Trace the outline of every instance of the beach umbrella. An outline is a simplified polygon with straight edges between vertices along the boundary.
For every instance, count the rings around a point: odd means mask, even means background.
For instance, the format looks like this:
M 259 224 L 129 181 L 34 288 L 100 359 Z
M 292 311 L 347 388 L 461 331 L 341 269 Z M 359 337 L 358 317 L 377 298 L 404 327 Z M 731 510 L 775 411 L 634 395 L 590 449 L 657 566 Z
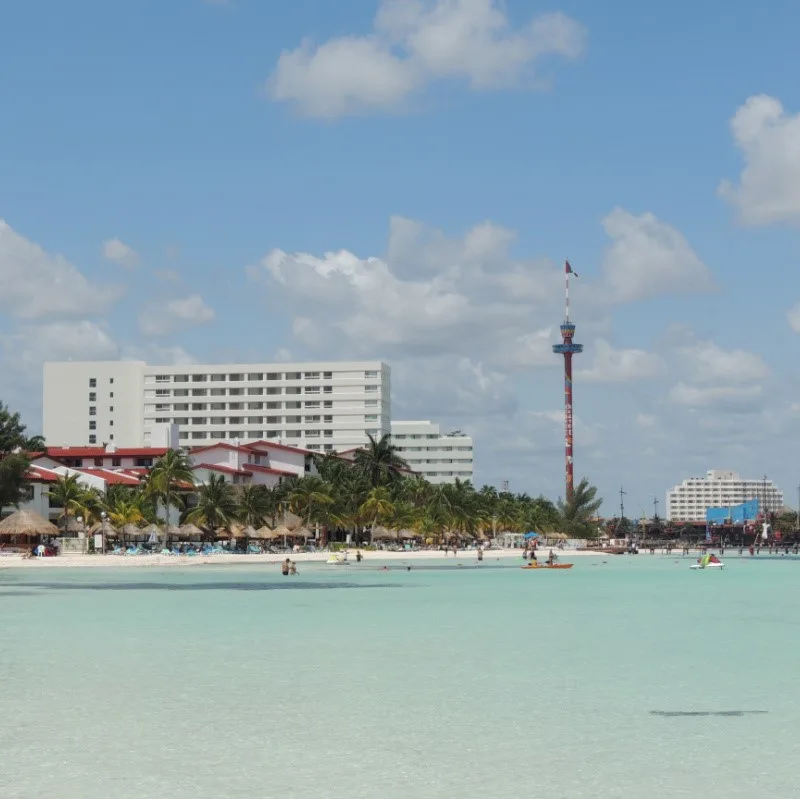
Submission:
M 272 531 L 271 538 L 276 540 L 282 538 L 283 538 L 285 548 L 287 545 L 287 538 L 294 536 L 294 532 L 284 525 L 280 525 Z
M 380 525 L 377 525 L 372 528 L 371 538 L 374 540 L 396 540 L 398 536 L 396 532 Z
M 172 524 L 167 527 L 167 532 L 168 536 L 175 537 L 181 537 L 181 528 L 177 525 Z
M 528 540 L 540 537 L 538 533 L 534 532 L 528 532 L 524 534 L 523 539 Z
M 107 538 L 116 538 L 119 534 L 116 528 L 111 523 L 107 522 L 105 524 L 105 530 L 102 522 L 97 522 L 91 527 L 89 531 L 92 535 L 104 533 Z
M 23 509 L 13 513 L 0 523 L 0 535 L 23 536 L 27 537 L 36 536 L 56 536 L 59 532 L 57 527 L 39 514 L 30 510 Z
M 242 529 L 240 534 L 244 537 L 248 539 L 259 539 L 259 534 L 255 528 L 250 525 L 248 525 Z
M 141 529 L 134 524 L 130 523 L 126 523 L 122 528 L 122 533 L 123 537 L 132 538 L 139 536 L 142 532 Z
M 262 540 L 270 540 L 273 532 L 274 531 L 265 524 L 256 531 L 259 539 Z
M 148 536 L 148 543 L 152 544 L 156 544 L 160 540 L 162 531 L 156 524 L 152 523 L 142 530 L 142 534 Z
M 74 534 L 77 533 L 85 532 L 85 526 L 83 522 L 79 522 L 76 518 L 70 518 L 67 522 L 65 526 L 65 532 Z

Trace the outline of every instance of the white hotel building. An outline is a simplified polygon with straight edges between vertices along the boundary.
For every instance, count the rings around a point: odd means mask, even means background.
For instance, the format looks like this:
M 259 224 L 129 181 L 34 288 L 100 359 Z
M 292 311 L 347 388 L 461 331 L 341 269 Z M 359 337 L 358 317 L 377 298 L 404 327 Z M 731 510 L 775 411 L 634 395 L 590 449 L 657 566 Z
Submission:
M 135 361 L 45 363 L 43 387 L 43 433 L 49 446 L 111 445 L 117 448 L 171 446 L 199 447 L 225 441 L 270 440 L 313 451 L 339 451 L 364 446 L 370 433 L 376 439 L 390 432 L 390 367 L 381 361 L 154 366 Z
M 778 512 L 784 503 L 783 493 L 768 479 L 742 479 L 736 472 L 720 470 L 712 470 L 707 472 L 705 477 L 696 477 L 687 479 L 666 493 L 666 516 L 668 521 L 676 522 L 693 521 L 705 521 L 707 508 L 732 507 L 755 499 L 759 500 L 759 506 L 771 512 Z
M 411 470 L 423 476 L 431 483 L 452 483 L 457 478 L 465 481 L 473 479 L 473 440 L 459 431 L 441 435 L 439 425 L 428 421 L 391 421 L 392 444 L 396 447 L 399 456 L 406 460 Z

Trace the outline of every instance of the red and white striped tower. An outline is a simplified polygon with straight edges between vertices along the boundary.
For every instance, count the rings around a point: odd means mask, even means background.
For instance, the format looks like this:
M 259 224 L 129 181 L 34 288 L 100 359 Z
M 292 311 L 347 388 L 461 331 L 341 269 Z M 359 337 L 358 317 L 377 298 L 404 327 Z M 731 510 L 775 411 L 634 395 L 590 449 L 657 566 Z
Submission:
M 578 276 L 572 269 L 568 261 L 565 261 L 565 321 L 560 327 L 562 338 L 562 344 L 553 345 L 553 352 L 564 356 L 565 448 L 566 485 L 565 495 L 567 502 L 572 498 L 574 489 L 573 438 L 573 396 L 572 373 L 572 355 L 582 353 L 583 345 L 572 342 L 576 328 L 570 321 L 569 293 L 570 275 Z

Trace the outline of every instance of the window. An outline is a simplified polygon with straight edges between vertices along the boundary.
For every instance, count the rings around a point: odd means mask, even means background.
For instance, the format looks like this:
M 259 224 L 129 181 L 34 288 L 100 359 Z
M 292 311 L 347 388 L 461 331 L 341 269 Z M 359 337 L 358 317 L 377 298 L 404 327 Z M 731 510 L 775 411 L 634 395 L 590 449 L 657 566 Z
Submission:
M 329 409 L 333 407 L 333 405 L 332 401 L 328 400 L 323 402 L 323 408 Z
M 313 379 L 318 380 L 321 373 L 317 372 L 305 372 L 304 374 L 304 378 L 307 379 Z
M 250 410 L 263 410 L 264 403 L 260 402 L 251 402 L 247 404 L 247 408 Z
M 365 377 L 366 379 L 377 378 L 378 376 L 378 372 L 374 370 L 368 370 L 370 371 L 365 371 Z
M 158 397 L 167 397 L 171 395 L 171 391 L 168 389 L 157 389 L 155 392 L 155 396 Z
M 229 417 L 228 422 L 230 424 L 243 424 L 243 417 Z
M 243 410 L 244 408 L 244 403 L 239 402 L 235 402 L 233 403 L 229 403 L 228 408 L 230 410 Z
M 263 438 L 263 430 L 252 430 L 254 431 L 250 431 L 249 435 L 250 437 L 259 439 Z
M 112 392 L 110 392 L 109 395 L 110 398 L 113 398 L 114 397 L 114 393 Z
M 292 380 L 300 380 L 301 378 L 301 373 L 297 372 L 288 372 L 285 374 L 285 378 L 287 381 Z
M 213 431 L 215 432 L 211 432 L 210 437 L 211 439 L 218 440 L 224 439 L 226 435 L 224 431 Z
M 324 436 L 327 438 L 329 438 L 333 437 L 333 431 L 331 430 L 325 430 L 324 432 Z
M 320 437 L 320 431 L 318 430 L 305 430 L 305 436 L 308 438 L 315 438 Z
M 112 460 L 112 467 L 120 467 L 121 465 L 121 458 L 119 457 L 113 457 Z
M 156 375 L 155 380 L 156 383 L 166 383 L 171 382 L 170 380 L 170 376 L 168 375 Z
M 178 403 L 174 405 L 174 411 L 189 411 L 189 403 Z M 161 405 L 157 408 L 164 410 L 168 410 L 170 406 L 168 405 Z
M 280 431 L 278 430 L 267 430 L 266 433 L 266 438 L 268 439 L 275 438 L 279 438 L 280 436 Z
M 263 395 L 264 391 L 263 388 L 248 388 L 247 393 L 248 395 L 253 396 L 258 396 Z
M 90 421 L 89 424 L 89 430 L 96 430 L 96 421 Z
M 320 386 L 305 386 L 305 393 L 308 394 L 319 394 L 320 390 Z
M 324 446 L 324 450 L 327 451 L 332 451 L 333 449 L 333 445 L 331 444 L 325 444 Z
M 189 433 L 187 432 L 181 431 L 179 434 L 179 438 L 182 439 L 188 439 L 189 437 Z
M 302 392 L 300 387 L 290 387 L 286 389 L 286 394 L 289 395 L 298 395 Z
M 302 408 L 302 403 L 295 401 L 290 401 L 285 403 L 285 408 L 288 410 L 296 410 Z
M 298 439 L 301 437 L 301 433 L 298 429 L 294 431 L 287 431 L 286 434 L 286 438 Z
M 242 438 L 245 436 L 244 435 L 243 431 L 239 430 L 233 430 L 235 431 L 230 431 L 229 436 L 230 438 L 234 439 L 238 438 Z
M 112 376 L 109 381 L 110 384 L 114 384 L 114 379 Z
M 365 392 L 377 392 L 378 388 L 378 386 L 373 384 L 374 385 L 366 385 L 365 388 Z
M 236 374 L 229 374 L 228 378 L 230 382 L 241 382 L 243 379 L 243 375 L 239 373 L 234 373 Z
M 320 422 L 320 416 L 318 415 L 309 415 L 305 416 L 305 422 L 308 423 L 316 423 Z
M 226 395 L 226 393 L 225 389 L 220 389 L 216 388 L 210 390 L 210 396 L 215 397 L 221 397 Z
M 266 419 L 266 423 L 269 424 L 276 425 L 281 423 L 281 417 L 277 416 L 267 416 Z
M 96 392 L 90 392 L 89 395 L 89 402 L 96 402 Z
M 332 372 L 328 371 L 329 372 L 323 372 L 323 379 L 330 380 L 328 379 L 332 379 Z
M 92 388 L 96 388 L 97 384 L 97 382 L 96 378 L 90 378 L 89 381 L 89 387 Z
M 189 376 L 187 375 L 174 375 L 173 378 L 173 382 L 180 383 L 185 383 L 189 382 Z
M 196 417 L 191 420 L 191 421 L 193 425 L 206 425 L 208 420 L 204 417 Z
M 169 423 L 169 418 L 167 417 L 157 417 L 159 418 L 155 418 L 155 423 L 158 424 L 165 424 Z
M 328 385 L 323 387 L 323 393 L 329 394 L 332 393 L 332 386 Z
M 212 374 L 211 377 L 211 382 L 224 382 L 226 378 L 227 377 L 223 374 Z
M 202 432 L 192 432 L 191 436 L 192 440 L 203 440 L 206 438 L 206 434 Z
M 378 405 L 378 400 L 374 399 L 367 399 L 369 400 L 365 400 L 365 407 L 377 407 Z
M 210 420 L 210 424 L 213 425 L 224 425 L 225 423 L 225 417 L 211 417 Z
M 189 390 L 187 389 L 176 389 L 178 390 L 174 390 L 173 395 L 175 397 L 188 397 L 189 395 Z
M 272 410 L 279 409 L 283 406 L 281 402 L 267 402 L 265 407 L 269 410 Z
M 320 405 L 319 401 L 306 401 L 305 404 L 305 408 L 308 409 L 316 409 L 320 407 Z
M 251 381 L 259 381 L 263 380 L 263 373 L 248 373 L 248 380 Z
M 233 388 L 228 390 L 228 395 L 231 396 L 244 396 L 244 389 L 238 388 Z
M 281 377 L 280 373 L 267 373 L 266 378 L 268 380 L 279 380 L 282 378 Z
M 204 374 L 193 374 L 192 377 L 192 382 L 206 382 L 208 376 Z
M 95 434 L 90 434 L 89 437 L 89 443 L 92 444 L 96 444 L 97 440 L 97 438 Z
M 333 421 L 333 416 L 331 415 L 325 415 L 323 419 L 324 423 L 332 423 Z
M 197 397 L 202 397 L 207 396 L 207 390 L 205 389 L 193 389 L 192 392 L 192 396 Z
M 263 417 L 248 417 L 247 422 L 248 426 L 249 425 L 263 424 Z
M 142 468 L 150 468 L 153 464 L 153 458 L 137 458 L 136 463 L 137 467 Z
M 113 426 L 114 425 L 114 421 L 112 420 L 109 421 L 109 426 Z
M 301 424 L 302 417 L 298 415 L 297 416 L 293 415 L 294 416 L 285 416 L 285 424 Z
M 374 422 L 378 419 L 377 415 L 366 415 L 365 417 L 365 421 L 370 422 Z
M 114 406 L 110 406 L 109 408 L 109 412 L 114 412 Z
M 96 414 L 96 407 L 94 406 L 90 406 L 89 409 L 89 415 L 91 416 L 95 416 Z
M 283 393 L 283 392 L 282 388 L 278 387 L 271 387 L 267 388 L 267 395 L 279 395 Z
M 191 410 L 194 411 L 202 411 L 206 410 L 206 404 L 200 403 L 193 403 L 191 406 Z
M 320 445 L 316 444 L 308 444 L 307 448 L 312 451 L 319 451 L 320 449 Z

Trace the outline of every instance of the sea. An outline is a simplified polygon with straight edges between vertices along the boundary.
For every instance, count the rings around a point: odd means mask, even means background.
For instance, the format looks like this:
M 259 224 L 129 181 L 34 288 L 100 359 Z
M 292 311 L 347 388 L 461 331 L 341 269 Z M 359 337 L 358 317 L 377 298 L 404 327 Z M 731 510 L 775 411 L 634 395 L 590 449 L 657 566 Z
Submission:
M 48 569 L 0 571 L 0 798 L 9 799 L 218 799 L 281 797 L 300 799 L 497 799 L 535 796 L 556 799 L 737 799 L 800 797 L 800 560 L 784 557 L 727 557 L 725 571 L 690 571 L 691 558 L 640 555 L 577 558 L 571 571 L 524 571 L 517 560 L 475 562 L 471 556 L 382 569 L 378 559 L 343 567 L 300 563 L 298 576 L 283 577 L 275 564 L 156 569 Z

